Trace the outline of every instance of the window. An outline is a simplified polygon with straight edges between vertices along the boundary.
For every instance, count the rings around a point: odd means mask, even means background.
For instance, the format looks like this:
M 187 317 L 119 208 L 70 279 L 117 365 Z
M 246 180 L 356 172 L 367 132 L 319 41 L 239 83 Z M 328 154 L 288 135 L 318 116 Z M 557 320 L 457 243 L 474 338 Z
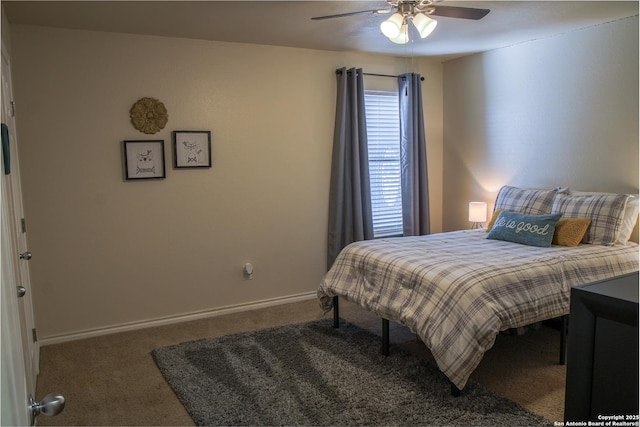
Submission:
M 365 91 L 365 104 L 371 191 L 374 237 L 381 237 L 399 235 L 403 235 L 400 154 L 400 130 L 398 93 L 393 92 Z

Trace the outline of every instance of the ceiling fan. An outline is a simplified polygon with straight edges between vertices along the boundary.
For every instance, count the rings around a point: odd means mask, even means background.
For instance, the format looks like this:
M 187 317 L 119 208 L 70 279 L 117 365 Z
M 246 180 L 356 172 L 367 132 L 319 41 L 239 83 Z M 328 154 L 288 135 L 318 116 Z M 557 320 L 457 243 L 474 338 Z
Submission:
M 389 8 L 358 11 L 332 15 L 313 17 L 312 20 L 321 20 L 339 18 L 365 14 L 386 14 L 394 12 L 391 16 L 380 25 L 381 30 L 393 43 L 404 44 L 409 41 L 408 22 L 412 21 L 422 39 L 426 37 L 436 28 L 437 22 L 429 16 L 437 16 L 476 20 L 481 19 L 489 13 L 490 9 L 485 9 L 438 5 L 434 4 L 436 0 L 386 0 L 390 7 Z

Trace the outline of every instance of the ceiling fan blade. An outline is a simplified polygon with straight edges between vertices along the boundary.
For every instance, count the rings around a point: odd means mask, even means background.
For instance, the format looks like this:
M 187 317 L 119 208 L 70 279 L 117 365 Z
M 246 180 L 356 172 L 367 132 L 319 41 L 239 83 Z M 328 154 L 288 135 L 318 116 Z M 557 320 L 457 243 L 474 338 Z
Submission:
M 346 13 L 333 15 L 314 17 L 310 18 L 313 20 L 321 20 L 337 18 L 352 16 L 364 14 L 385 14 L 390 12 L 394 9 L 379 9 L 360 11 Z
M 430 14 L 432 15 L 445 17 L 477 20 L 481 19 L 491 11 L 489 9 L 485 9 L 471 8 L 451 6 L 446 6 L 434 5 L 435 10 Z

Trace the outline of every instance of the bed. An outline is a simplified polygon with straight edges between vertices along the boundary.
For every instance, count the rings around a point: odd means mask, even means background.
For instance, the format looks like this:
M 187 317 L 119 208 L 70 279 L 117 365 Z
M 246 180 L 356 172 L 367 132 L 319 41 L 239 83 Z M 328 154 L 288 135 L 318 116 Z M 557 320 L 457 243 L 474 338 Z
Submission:
M 531 195 L 532 190 L 503 187 L 498 196 L 491 229 L 465 230 L 421 236 L 378 239 L 352 243 L 343 249 L 318 288 L 318 299 L 325 313 L 334 308 L 334 297 L 340 297 L 355 303 L 385 319 L 405 325 L 427 345 L 440 369 L 457 389 L 462 390 L 486 351 L 491 349 L 499 332 L 568 314 L 571 287 L 638 271 L 638 244 L 622 240 L 619 233 L 630 234 L 638 214 L 637 204 L 633 207 L 626 196 L 621 207 L 606 211 L 593 203 L 593 193 L 562 193 L 557 190 Z M 554 210 L 552 216 L 566 218 L 589 218 L 588 226 L 579 237 L 580 242 L 570 246 L 558 244 L 539 246 L 512 241 L 508 238 L 488 238 L 503 222 L 506 215 L 518 214 L 538 218 Z M 625 224 L 624 211 L 633 208 L 634 212 L 626 212 L 632 219 Z M 586 196 L 594 209 L 585 209 Z M 619 220 L 611 221 L 612 210 Z M 542 196 L 548 199 L 544 204 L 539 203 Z

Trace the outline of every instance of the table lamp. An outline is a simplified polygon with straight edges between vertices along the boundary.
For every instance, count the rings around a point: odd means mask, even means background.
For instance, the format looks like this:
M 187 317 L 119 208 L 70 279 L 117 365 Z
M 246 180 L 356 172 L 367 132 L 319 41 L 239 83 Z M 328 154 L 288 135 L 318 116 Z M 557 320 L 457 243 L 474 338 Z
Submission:
M 487 203 L 483 202 L 469 202 L 469 213 L 468 220 L 473 223 L 472 229 L 482 228 L 483 227 L 482 223 L 487 221 Z

